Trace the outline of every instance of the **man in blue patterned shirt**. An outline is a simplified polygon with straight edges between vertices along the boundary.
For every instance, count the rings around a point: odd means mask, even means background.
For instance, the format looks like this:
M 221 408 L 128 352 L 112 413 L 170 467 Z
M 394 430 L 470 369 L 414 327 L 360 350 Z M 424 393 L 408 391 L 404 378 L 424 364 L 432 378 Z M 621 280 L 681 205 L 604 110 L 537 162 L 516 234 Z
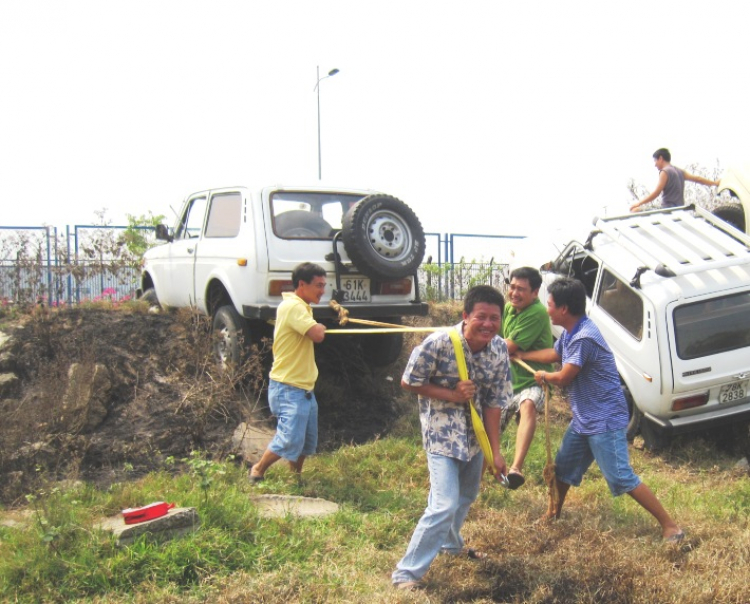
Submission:
M 517 357 L 530 361 L 562 363 L 562 369 L 556 372 L 536 371 L 535 378 L 538 384 L 550 383 L 562 387 L 569 387 L 568 394 L 573 417 L 555 459 L 555 476 L 560 499 L 555 511 L 548 519 L 559 518 L 565 498 L 570 486 L 579 486 L 585 473 L 593 461 L 597 463 L 614 497 L 627 493 L 660 523 L 664 540 L 675 544 L 684 538 L 684 533 L 665 510 L 655 495 L 634 472 L 630 464 L 626 431 L 629 415 L 614 357 L 596 325 L 585 314 L 586 292 L 582 282 L 569 278 L 559 278 L 549 286 L 547 305 L 552 324 L 563 327 L 565 331 L 552 349 L 517 353 Z
M 414 349 L 403 375 L 401 384 L 404 389 L 418 394 L 419 412 L 423 443 L 426 452 L 430 477 L 430 490 L 427 507 L 415 530 L 405 554 L 391 577 L 396 588 L 413 590 L 422 587 L 421 579 L 436 556 L 441 553 L 479 558 L 485 555 L 465 546 L 460 531 L 471 505 L 478 495 L 484 458 L 472 426 L 468 404 L 471 399 L 482 416 L 494 458 L 492 472 L 498 479 L 507 473 L 506 463 L 499 450 L 501 409 L 507 405 L 513 395 L 508 352 L 504 340 L 497 335 L 501 324 L 504 299 L 499 291 L 489 286 L 475 286 L 468 291 L 464 301 L 463 321 L 454 328 L 460 332 L 468 369 L 469 380 L 460 380 L 453 344 L 448 333 L 444 331 L 434 333 Z

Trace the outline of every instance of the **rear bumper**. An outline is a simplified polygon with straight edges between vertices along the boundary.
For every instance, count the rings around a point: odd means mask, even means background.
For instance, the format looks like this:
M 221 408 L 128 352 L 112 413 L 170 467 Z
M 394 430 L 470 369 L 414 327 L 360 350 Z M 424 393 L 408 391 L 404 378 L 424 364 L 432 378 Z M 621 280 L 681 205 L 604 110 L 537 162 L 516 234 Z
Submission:
M 429 304 L 422 302 L 413 303 L 378 305 L 366 304 L 346 305 L 350 318 L 381 318 L 411 316 L 427 316 L 429 312 Z M 243 305 L 243 314 L 245 318 L 265 321 L 276 318 L 276 307 L 264 305 Z M 339 316 L 328 306 L 312 306 L 314 319 L 335 319 Z
M 737 424 L 750 421 L 750 401 L 742 404 L 713 411 L 709 413 L 689 415 L 689 416 L 666 419 L 656 417 L 648 413 L 643 414 L 647 419 L 663 432 L 671 434 L 680 434 L 704 430 L 731 424 Z

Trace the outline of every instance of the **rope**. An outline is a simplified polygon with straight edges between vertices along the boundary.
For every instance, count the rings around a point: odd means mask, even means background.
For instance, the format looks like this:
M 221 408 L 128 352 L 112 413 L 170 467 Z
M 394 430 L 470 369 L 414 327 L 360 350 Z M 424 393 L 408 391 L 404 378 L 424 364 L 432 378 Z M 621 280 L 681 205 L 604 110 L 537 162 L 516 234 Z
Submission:
M 358 319 L 349 317 L 349 311 L 334 300 L 330 300 L 329 305 L 338 315 L 338 321 L 341 326 L 345 325 L 349 322 L 382 327 L 399 329 L 404 327 L 400 325 L 362 319 Z M 333 332 L 336 333 L 344 333 L 342 332 Z
M 351 328 L 343 329 L 335 328 L 326 330 L 326 335 L 331 334 L 367 334 L 390 333 L 402 333 L 411 332 L 415 333 L 426 332 L 432 332 L 451 329 L 448 327 L 414 327 L 398 326 L 400 327 L 366 328 L 359 329 L 357 328 Z

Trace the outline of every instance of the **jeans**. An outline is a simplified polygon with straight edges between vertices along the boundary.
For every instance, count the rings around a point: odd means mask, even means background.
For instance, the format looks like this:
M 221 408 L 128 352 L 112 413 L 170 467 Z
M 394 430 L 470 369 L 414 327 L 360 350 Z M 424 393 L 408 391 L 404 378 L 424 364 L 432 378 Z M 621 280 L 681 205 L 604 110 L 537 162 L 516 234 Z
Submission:
M 556 476 L 561 482 L 576 487 L 580 485 L 584 474 L 595 459 L 614 497 L 630 492 L 642 483 L 630 464 L 626 431 L 622 429 L 593 435 L 581 435 L 568 426 L 555 460 Z
M 427 458 L 431 484 L 427 507 L 412 536 L 405 555 L 399 563 L 392 575 L 393 584 L 419 580 L 426 573 L 435 557 L 442 551 L 449 554 L 459 554 L 465 545 L 460 534 L 460 530 L 467 516 L 470 506 L 475 500 L 479 492 L 483 463 L 483 456 L 480 452 L 467 462 L 427 452 Z
M 268 447 L 270 451 L 279 456 L 292 462 L 296 462 L 301 455 L 308 456 L 316 452 L 318 437 L 318 406 L 314 393 L 286 384 L 270 380 L 268 391 L 269 406 L 273 415 L 277 417 L 277 427 L 276 432 Z

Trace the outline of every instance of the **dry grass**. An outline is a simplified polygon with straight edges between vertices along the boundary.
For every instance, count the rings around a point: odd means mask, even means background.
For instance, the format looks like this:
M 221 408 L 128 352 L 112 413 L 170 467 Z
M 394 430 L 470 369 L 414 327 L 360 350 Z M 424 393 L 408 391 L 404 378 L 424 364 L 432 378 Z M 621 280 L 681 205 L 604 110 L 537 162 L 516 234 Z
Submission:
M 228 470 L 226 481 L 216 485 L 212 502 L 248 501 L 253 492 L 284 493 L 326 498 L 340 503 L 341 511 L 328 519 L 258 519 L 250 506 L 229 518 L 211 509 L 200 510 L 204 525 L 199 533 L 169 547 L 140 544 L 123 555 L 93 541 L 97 556 L 76 558 L 82 552 L 69 550 L 59 557 L 61 580 L 71 581 L 74 570 L 91 583 L 70 587 L 90 594 L 86 601 L 98 604 L 251 603 L 357 603 L 384 602 L 563 604 L 624 603 L 747 604 L 750 600 L 747 571 L 750 554 L 750 481 L 747 471 L 734 468 L 740 449 L 728 452 L 707 438 L 683 437 L 659 455 L 631 448 L 633 466 L 689 535 L 678 547 L 663 544 L 657 523 L 629 497 L 612 498 L 599 471 L 592 467 L 580 488 L 570 489 L 561 521 L 537 524 L 547 505 L 547 488 L 541 476 L 545 458 L 541 424 L 524 468 L 528 482 L 518 491 L 504 490 L 488 477 L 462 531 L 469 544 L 490 554 L 482 562 L 439 556 L 426 576 L 427 590 L 411 594 L 395 591 L 390 583 L 390 573 L 402 555 L 426 501 L 429 483 L 418 434 L 414 397 L 401 394 L 396 401 L 405 413 L 391 434 L 399 435 L 341 447 L 308 460 L 301 484 L 280 464 L 276 476 L 259 487 L 250 487 L 241 470 Z M 94 577 L 117 585 L 116 570 L 132 572 L 149 563 L 146 581 L 112 590 L 98 587 Z M 164 578 L 168 570 L 184 558 L 188 560 L 200 578 L 175 585 Z M 554 452 L 570 415 L 565 402 L 556 397 L 552 408 Z M 436 326 L 456 324 L 461 307 L 441 307 L 429 321 Z M 33 564 L 47 565 L 50 553 L 28 536 L 22 538 L 0 527 L 0 539 L 17 539 L 44 552 Z M 168 486 L 151 483 L 149 494 L 176 489 L 169 496 L 185 502 L 191 494 L 180 490 L 184 481 L 169 481 Z M 108 493 L 97 493 L 97 506 L 115 509 L 121 502 Z M 511 426 L 501 442 L 507 457 L 513 451 L 515 426 Z M 0 542 L 8 566 L 21 549 Z M 143 497 L 140 482 L 128 484 L 133 501 Z M 424 336 L 416 333 L 397 366 L 402 368 L 411 346 Z M 350 405 L 349 411 L 364 416 L 364 403 Z M 348 384 L 332 383 L 345 396 L 351 395 Z M 376 389 L 376 376 L 363 389 Z M 54 593 L 55 584 L 38 593 Z M 65 601 L 28 598 L 20 601 Z

